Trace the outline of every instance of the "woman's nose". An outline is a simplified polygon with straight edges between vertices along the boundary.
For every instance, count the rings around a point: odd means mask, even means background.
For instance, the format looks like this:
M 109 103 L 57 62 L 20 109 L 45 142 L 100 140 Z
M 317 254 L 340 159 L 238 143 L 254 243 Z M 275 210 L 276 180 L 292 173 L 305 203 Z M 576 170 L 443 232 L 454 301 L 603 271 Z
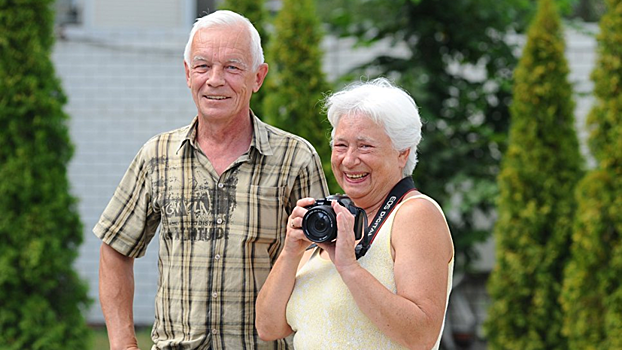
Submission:
M 348 166 L 355 165 L 358 163 L 358 153 L 356 148 L 351 147 L 350 149 L 349 147 L 345 154 L 343 160 L 344 165 Z

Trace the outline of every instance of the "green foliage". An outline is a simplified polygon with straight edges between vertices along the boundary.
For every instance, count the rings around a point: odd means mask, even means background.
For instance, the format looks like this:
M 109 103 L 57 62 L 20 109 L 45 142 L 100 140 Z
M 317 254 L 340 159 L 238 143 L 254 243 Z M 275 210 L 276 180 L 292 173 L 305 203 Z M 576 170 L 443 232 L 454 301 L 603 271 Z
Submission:
M 497 186 L 496 181 L 501 155 L 505 148 L 509 117 L 508 106 L 510 99 L 512 70 L 516 62 L 513 46 L 507 36 L 518 18 L 524 17 L 530 8 L 531 0 L 481 0 L 465 1 L 443 0 L 322 0 L 322 17 L 330 19 L 332 33 L 343 36 L 356 36 L 359 45 L 370 45 L 385 40 L 399 46 L 402 53 L 385 52 L 343 78 L 348 81 L 364 76 L 387 76 L 410 92 L 420 107 L 421 116 L 424 121 L 423 138 L 419 148 L 419 161 L 414 176 L 417 187 L 437 200 L 447 213 L 459 261 L 467 264 L 475 255 L 473 244 L 489 237 L 492 230 L 492 220 L 481 220 L 481 216 L 489 218 L 493 216 Z M 468 72 L 477 72 L 471 77 Z
M 0 348 L 9 350 L 38 349 L 84 349 L 88 343 L 90 331 L 86 326 L 82 313 L 88 302 L 86 287 L 72 267 L 82 240 L 82 229 L 76 206 L 76 200 L 70 195 L 66 167 L 72 153 L 66 122 L 67 118 L 62 109 L 66 101 L 50 58 L 53 41 L 51 1 L 22 1 L 0 1 L 0 101 L 0 206 L 0 303 Z
M 589 142 L 591 150 L 598 162 L 597 168 L 591 171 L 581 180 L 576 193 L 578 208 L 572 239 L 572 257 L 566 269 L 561 300 L 565 314 L 563 333 L 569 338 L 569 349 L 622 349 L 622 285 L 620 278 L 622 274 L 622 51 L 622 0 L 607 0 L 608 10 L 601 19 L 598 40 L 598 60 L 592 75 L 595 86 L 595 104 L 588 118 L 588 126 L 591 131 Z
M 219 7 L 219 9 L 226 10 L 231 10 L 244 16 L 250 20 L 257 30 L 260 36 L 264 50 L 269 46 L 269 33 L 267 29 L 267 24 L 269 21 L 269 16 L 264 4 L 264 0 L 225 0 Z M 256 115 L 261 118 L 264 114 L 264 105 L 265 97 L 267 93 L 267 89 L 263 88 L 253 95 L 251 105 L 252 109 Z M 269 73 L 264 84 L 265 87 L 268 83 L 267 82 L 271 75 Z
M 568 68 L 564 55 L 564 43 L 559 16 L 551 0 L 541 0 L 534 20 L 528 31 L 526 44 L 514 75 L 513 99 L 508 149 L 504 156 L 499 177 L 498 219 L 494 231 L 496 242 L 496 265 L 491 275 L 488 286 L 492 302 L 485 325 L 490 349 L 567 349 L 566 341 L 561 332 L 562 310 L 558 301 L 563 277 L 563 269 L 568 259 L 573 216 L 575 212 L 574 188 L 582 174 L 582 164 L 577 137 L 574 128 L 572 89 L 567 80 Z
M 265 106 L 265 120 L 271 124 L 301 136 L 308 140 L 316 149 L 322 160 L 328 183 L 332 192 L 337 192 L 338 188 L 330 167 L 330 157 L 329 134 L 330 126 L 322 110 L 321 100 L 330 88 L 322 70 L 323 53 L 320 48 L 322 33 L 315 9 L 313 0 L 284 0 L 280 11 L 276 16 L 274 25 L 275 29 L 267 55 L 271 68 L 272 77 L 268 82 Z
M 604 13 L 606 8 L 605 4 L 605 0 L 578 0 L 576 5 L 574 8 L 572 17 L 579 18 L 586 22 L 598 22 L 601 17 Z

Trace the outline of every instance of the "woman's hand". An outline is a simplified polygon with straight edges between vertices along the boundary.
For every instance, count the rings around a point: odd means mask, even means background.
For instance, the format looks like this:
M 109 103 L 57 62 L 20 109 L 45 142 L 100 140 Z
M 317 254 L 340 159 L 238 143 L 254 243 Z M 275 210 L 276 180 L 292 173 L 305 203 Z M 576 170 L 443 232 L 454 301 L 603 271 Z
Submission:
M 311 243 L 306 237 L 301 228 L 303 218 L 308 209 L 304 208 L 315 203 L 315 199 L 311 198 L 304 198 L 297 201 L 297 205 L 293 210 L 287 222 L 287 232 L 283 250 L 294 255 L 302 253 Z
M 286 307 L 294 287 L 297 269 L 300 265 L 306 249 L 311 244 L 304 234 L 301 228 L 303 217 L 307 211 L 305 207 L 314 203 L 316 199 L 310 198 L 305 198 L 297 201 L 297 205 L 293 210 L 287 222 L 287 229 L 285 241 L 281 252 L 270 272 L 266 281 L 259 293 L 256 302 L 255 326 L 261 339 L 265 341 L 271 341 L 289 336 L 293 331 L 286 320 Z
M 340 273 L 354 266 L 359 266 L 356 258 L 355 249 L 356 244 L 354 232 L 354 225 L 355 219 L 348 209 L 342 206 L 336 201 L 332 201 L 331 205 L 336 214 L 337 222 L 337 238 L 335 242 L 323 243 L 317 244 L 327 252 L 331 260 L 339 273 Z

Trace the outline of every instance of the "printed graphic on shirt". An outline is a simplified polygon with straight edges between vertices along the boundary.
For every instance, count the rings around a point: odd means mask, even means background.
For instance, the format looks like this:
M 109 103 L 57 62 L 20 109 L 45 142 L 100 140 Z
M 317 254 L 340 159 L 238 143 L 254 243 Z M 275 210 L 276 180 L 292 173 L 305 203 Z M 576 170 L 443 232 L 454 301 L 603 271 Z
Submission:
M 234 173 L 221 183 L 215 183 L 203 173 L 196 172 L 182 180 L 179 169 L 171 168 L 165 186 L 158 186 L 163 199 L 162 207 L 162 233 L 165 239 L 200 241 L 216 240 L 229 238 L 229 223 L 236 205 L 236 199 L 235 195 L 237 184 L 237 177 Z M 184 191 L 180 189 L 188 187 L 186 183 L 181 183 L 184 180 L 191 183 L 191 187 Z

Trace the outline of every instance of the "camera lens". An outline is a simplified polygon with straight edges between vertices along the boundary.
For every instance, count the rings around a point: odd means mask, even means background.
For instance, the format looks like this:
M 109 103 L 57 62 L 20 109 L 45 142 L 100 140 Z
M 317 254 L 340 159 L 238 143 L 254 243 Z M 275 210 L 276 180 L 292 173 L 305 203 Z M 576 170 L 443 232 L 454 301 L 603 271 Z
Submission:
M 331 211 L 328 211 L 321 207 L 317 207 L 308 211 L 304 217 L 302 227 L 303 231 L 309 240 L 316 242 L 321 242 L 330 241 L 336 238 L 336 219 L 331 207 L 327 208 Z
M 324 214 L 319 212 L 315 215 L 314 215 L 310 221 L 310 225 L 313 229 L 314 232 L 324 235 L 327 229 L 330 225 L 329 218 Z

